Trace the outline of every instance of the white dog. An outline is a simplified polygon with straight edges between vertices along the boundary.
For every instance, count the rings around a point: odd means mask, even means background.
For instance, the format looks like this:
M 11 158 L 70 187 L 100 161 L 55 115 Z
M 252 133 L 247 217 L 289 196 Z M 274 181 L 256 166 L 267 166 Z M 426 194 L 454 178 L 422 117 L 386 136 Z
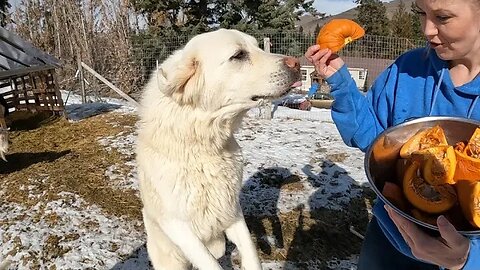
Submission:
M 210 270 L 222 269 L 217 260 L 225 251 L 225 235 L 238 247 L 244 270 L 262 269 L 255 246 L 251 238 L 240 207 L 239 198 L 243 175 L 242 152 L 233 135 L 248 110 L 260 104 L 262 100 L 280 97 L 300 83 L 299 63 L 295 58 L 267 53 L 261 50 L 253 37 L 235 30 L 220 30 L 194 36 L 187 44 L 164 61 L 158 70 L 154 72 L 144 90 L 140 111 L 140 124 L 137 148 L 137 159 L 144 220 L 147 236 L 147 249 L 154 268 L 158 270 L 188 269 L 192 264 L 199 269 Z

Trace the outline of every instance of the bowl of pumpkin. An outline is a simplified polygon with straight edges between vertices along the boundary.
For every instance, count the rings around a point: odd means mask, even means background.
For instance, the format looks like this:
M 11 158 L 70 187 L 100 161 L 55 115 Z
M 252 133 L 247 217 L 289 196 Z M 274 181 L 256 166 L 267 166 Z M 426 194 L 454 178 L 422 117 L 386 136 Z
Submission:
M 480 235 L 480 122 L 469 119 L 454 117 L 424 117 L 408 121 L 393 127 L 389 128 L 377 137 L 367 151 L 365 158 L 365 168 L 367 177 L 372 188 L 381 200 L 407 219 L 427 229 L 438 230 L 436 220 L 439 215 L 444 215 L 456 228 L 459 232 L 465 235 Z

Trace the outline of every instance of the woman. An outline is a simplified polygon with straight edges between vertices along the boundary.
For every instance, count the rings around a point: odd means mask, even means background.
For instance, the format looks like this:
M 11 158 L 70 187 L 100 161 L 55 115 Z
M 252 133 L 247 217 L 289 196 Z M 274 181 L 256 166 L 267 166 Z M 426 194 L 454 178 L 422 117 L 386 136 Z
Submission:
M 304 55 L 314 64 L 319 75 L 329 83 L 335 101 L 332 106 L 332 117 L 345 143 L 365 151 L 377 136 L 387 128 L 401 123 L 410 118 L 442 115 L 464 117 L 480 120 L 480 75 L 480 0 L 416 0 L 417 12 L 421 16 L 423 32 L 428 42 L 428 47 L 412 50 L 402 55 L 378 77 L 365 97 L 359 92 L 342 59 L 335 55 L 328 49 L 321 50 L 317 45 L 311 46 Z M 374 217 L 369 224 L 357 267 L 361 270 L 392 269 L 437 269 L 441 267 L 451 269 L 480 270 L 480 239 L 469 239 L 459 234 L 443 215 L 437 221 L 441 238 L 433 237 L 427 234 L 414 224 L 400 216 L 378 199 L 373 208 Z

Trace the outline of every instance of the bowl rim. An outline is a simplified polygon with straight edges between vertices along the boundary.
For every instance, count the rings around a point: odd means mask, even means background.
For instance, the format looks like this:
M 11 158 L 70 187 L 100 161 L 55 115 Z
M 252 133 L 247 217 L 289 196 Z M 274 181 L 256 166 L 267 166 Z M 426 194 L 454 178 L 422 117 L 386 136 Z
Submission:
M 452 116 L 424 116 L 426 117 L 410 118 L 399 124 L 390 127 L 381 132 L 369 146 L 365 152 L 364 165 L 365 172 L 371 189 L 373 189 L 377 196 L 384 203 L 391 207 L 397 213 L 408 220 L 422 226 L 432 230 L 439 231 L 438 226 L 435 226 L 417 219 L 409 215 L 398 208 L 385 197 L 377 187 L 372 178 L 370 171 L 370 160 L 372 155 L 373 147 L 384 135 L 392 132 L 396 130 L 412 124 L 420 123 L 425 122 L 440 121 L 444 120 L 460 122 L 467 123 L 480 126 L 480 121 L 468 118 Z M 476 236 L 480 235 L 480 229 L 478 230 L 470 231 L 456 230 L 461 234 L 467 236 Z

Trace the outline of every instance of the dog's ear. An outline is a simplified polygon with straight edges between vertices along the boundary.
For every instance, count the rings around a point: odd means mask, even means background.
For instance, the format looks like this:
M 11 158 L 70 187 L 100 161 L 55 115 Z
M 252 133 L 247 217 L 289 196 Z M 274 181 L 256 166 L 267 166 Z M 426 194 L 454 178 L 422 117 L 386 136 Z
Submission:
M 178 103 L 182 105 L 195 103 L 199 97 L 199 90 L 201 89 L 200 82 L 200 65 L 194 56 L 174 55 L 172 59 L 167 59 L 174 61 L 169 61 L 166 65 L 162 65 L 158 71 L 165 81 L 163 91 L 165 95 L 169 96 Z

